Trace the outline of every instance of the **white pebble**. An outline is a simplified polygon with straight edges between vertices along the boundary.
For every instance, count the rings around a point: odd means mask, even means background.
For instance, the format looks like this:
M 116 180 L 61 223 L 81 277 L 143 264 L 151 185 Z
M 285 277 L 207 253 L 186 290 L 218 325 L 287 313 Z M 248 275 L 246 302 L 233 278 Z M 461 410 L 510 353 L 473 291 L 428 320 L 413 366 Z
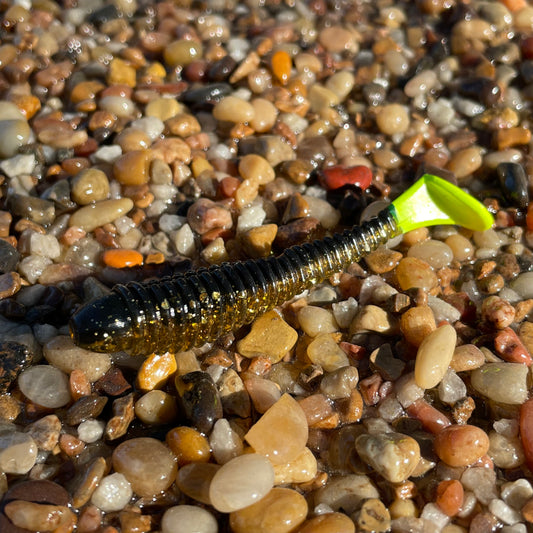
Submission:
M 338 326 L 331 311 L 320 307 L 312 306 L 305 306 L 298 313 L 298 319 L 301 327 L 306 334 L 312 337 L 314 337 L 321 333 L 332 333 L 338 331 Z
M 91 503 L 103 511 L 106 512 L 120 511 L 128 504 L 132 497 L 133 493 L 130 483 L 122 473 L 114 473 L 103 478 L 94 492 L 91 499 Z
M 45 257 L 52 259 L 55 259 L 61 255 L 61 248 L 59 242 L 55 236 L 51 235 L 41 234 L 33 231 L 30 237 L 30 254 Z
M 112 145 L 108 146 L 102 146 L 96 150 L 92 155 L 91 153 L 90 159 L 93 164 L 104 163 L 114 163 L 122 154 L 122 148 L 118 145 Z
M 438 387 L 439 397 L 442 402 L 452 405 L 466 396 L 467 391 L 466 386 L 462 379 L 452 370 L 448 369 Z
M 18 378 L 18 384 L 21 391 L 29 400 L 43 407 L 50 408 L 58 408 L 68 404 L 71 399 L 68 376 L 55 367 L 47 365 L 35 365 L 23 371 Z
M 28 175 L 32 174 L 36 164 L 36 159 L 34 154 L 20 154 L 4 160 L 0 163 L 0 169 L 7 177 L 12 178 L 23 174 Z
M 526 299 L 533 298 L 533 272 L 526 272 L 517 276 L 514 280 L 510 282 L 510 286 L 522 299 Z
M 164 233 L 169 233 L 177 230 L 182 227 L 186 220 L 186 218 L 178 215 L 164 213 L 159 220 L 159 226 L 160 230 L 166 232 Z
M 135 120 L 131 123 L 131 127 L 142 131 L 146 133 L 150 138 L 153 141 L 157 140 L 160 136 L 164 130 L 165 126 L 162 120 L 156 117 L 152 116 L 150 117 L 145 117 Z
M 237 234 L 242 233 L 250 229 L 261 226 L 266 217 L 266 213 L 262 207 L 258 205 L 252 205 L 252 206 L 242 209 L 237 222 Z
M 358 306 L 358 302 L 352 296 L 346 300 L 332 304 L 332 309 L 334 317 L 336 321 L 340 328 L 348 328 L 351 323 L 357 312 Z
M 512 525 L 520 521 L 521 521 L 521 513 L 511 507 L 502 500 L 500 499 L 494 499 L 490 501 L 488 508 L 491 513 L 505 523 L 505 524 Z
M 21 260 L 18 266 L 19 273 L 31 284 L 35 284 L 47 266 L 53 263 L 50 258 L 37 255 L 29 255 Z
M 208 511 L 200 507 L 189 505 L 178 505 L 167 509 L 162 517 L 161 526 L 162 533 L 218 533 L 218 526 L 215 517 Z
M 79 438 L 86 443 L 92 443 L 98 441 L 102 436 L 104 432 L 105 427 L 105 423 L 103 421 L 95 420 L 87 420 L 81 423 L 80 423 L 77 429 Z
M 210 435 L 209 441 L 215 461 L 219 464 L 225 464 L 232 459 L 242 454 L 243 448 L 243 444 L 241 439 L 237 433 L 232 429 L 227 419 L 219 419 L 215 423 Z
M 447 321 L 453 323 L 460 319 L 461 315 L 460 311 L 456 308 L 450 304 L 439 298 L 432 295 L 428 295 L 428 305 L 433 312 L 437 324 L 443 321 Z

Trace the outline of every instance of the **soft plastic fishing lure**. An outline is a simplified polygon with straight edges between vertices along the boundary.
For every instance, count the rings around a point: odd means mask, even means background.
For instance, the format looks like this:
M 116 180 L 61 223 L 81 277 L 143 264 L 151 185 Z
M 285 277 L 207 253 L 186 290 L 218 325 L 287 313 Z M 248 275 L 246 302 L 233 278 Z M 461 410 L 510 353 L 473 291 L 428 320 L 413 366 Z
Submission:
M 493 218 L 481 203 L 451 183 L 433 175 L 425 174 L 411 187 L 374 218 L 341 234 L 290 248 L 277 257 L 224 264 L 144 283 L 133 282 L 115 286 L 110 294 L 95 300 L 80 308 L 73 316 L 70 323 L 71 335 L 78 345 L 100 352 L 126 351 L 132 354 L 145 354 L 169 351 L 178 352 L 215 340 L 222 335 L 252 321 L 258 316 L 358 261 L 393 237 L 419 227 L 440 224 L 455 224 L 474 230 L 484 231 L 492 226 Z

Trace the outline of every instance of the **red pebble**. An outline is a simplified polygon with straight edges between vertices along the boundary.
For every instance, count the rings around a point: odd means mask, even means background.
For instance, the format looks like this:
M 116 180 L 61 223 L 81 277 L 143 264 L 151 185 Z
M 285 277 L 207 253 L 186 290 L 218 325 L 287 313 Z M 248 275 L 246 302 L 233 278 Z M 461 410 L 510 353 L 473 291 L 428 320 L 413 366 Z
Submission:
M 445 428 L 451 425 L 451 423 L 448 417 L 424 400 L 420 399 L 412 403 L 406 410 L 409 416 L 415 418 L 421 422 L 425 429 L 436 435 Z
M 520 363 L 529 366 L 533 363 L 533 360 L 529 352 L 517 335 L 510 327 L 507 327 L 497 333 L 494 339 L 495 351 L 506 361 L 513 363 Z
M 361 165 L 350 167 L 344 167 L 339 165 L 326 168 L 320 173 L 319 178 L 322 185 L 329 190 L 337 189 L 345 185 L 355 185 L 364 190 L 368 188 L 372 181 L 372 172 L 367 166 Z
M 520 429 L 520 435 L 522 442 L 527 465 L 533 471 L 533 399 L 529 399 L 521 406 L 520 411 L 519 425 Z

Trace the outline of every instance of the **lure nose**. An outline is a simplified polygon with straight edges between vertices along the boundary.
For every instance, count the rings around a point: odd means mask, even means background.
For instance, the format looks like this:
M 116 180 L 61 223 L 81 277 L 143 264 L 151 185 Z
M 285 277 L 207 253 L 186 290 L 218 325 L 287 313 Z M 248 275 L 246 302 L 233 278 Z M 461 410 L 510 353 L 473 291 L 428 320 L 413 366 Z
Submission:
M 71 336 L 76 344 L 82 347 L 93 351 L 109 353 L 129 349 L 134 341 L 131 316 L 127 307 L 119 294 L 113 292 L 81 307 L 72 317 L 69 324 Z

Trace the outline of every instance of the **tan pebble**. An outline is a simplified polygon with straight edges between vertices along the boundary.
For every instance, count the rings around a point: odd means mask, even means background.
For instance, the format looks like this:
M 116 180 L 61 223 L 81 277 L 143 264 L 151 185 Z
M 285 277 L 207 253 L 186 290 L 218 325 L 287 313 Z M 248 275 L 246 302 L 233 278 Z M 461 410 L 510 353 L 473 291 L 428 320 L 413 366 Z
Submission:
M 256 452 L 268 457 L 273 464 L 284 464 L 294 460 L 304 450 L 308 436 L 308 427 L 305 414 L 294 398 L 288 394 L 284 394 L 250 429 L 244 437 Z
M 187 143 L 180 138 L 169 138 L 161 139 L 152 144 L 152 152 L 155 158 L 161 159 L 168 164 L 175 164 L 179 162 L 187 164 L 191 161 L 191 149 Z
M 146 425 L 159 425 L 171 423 L 178 416 L 178 412 L 175 397 L 161 390 L 152 390 L 140 397 L 135 404 L 135 413 L 138 419 Z
M 125 153 L 113 164 L 113 174 L 116 180 L 123 185 L 142 185 L 148 182 L 149 176 L 150 165 L 154 155 L 150 150 L 136 150 Z
M 175 116 L 182 111 L 182 106 L 176 99 L 161 97 L 153 100 L 148 103 L 145 109 L 145 115 L 158 118 L 164 122 Z
M 240 176 L 245 180 L 255 181 L 260 185 L 264 185 L 274 180 L 275 176 L 274 170 L 268 161 L 264 158 L 255 154 L 244 155 L 240 160 L 238 168 Z
M 80 205 L 86 205 L 92 202 L 96 202 L 107 199 L 109 192 L 109 182 L 105 173 L 99 169 L 93 168 L 83 170 L 74 177 L 71 184 L 71 196 L 74 201 Z
M 30 137 L 31 131 L 30 127 L 25 120 L 9 119 L 7 120 L 0 120 L 0 157 L 7 158 L 14 156 L 17 152 L 19 148 L 27 143 Z
M 268 257 L 271 253 L 272 249 L 272 245 L 276 236 L 278 228 L 277 224 L 267 224 L 265 225 L 256 227 L 249 230 L 242 234 L 241 239 L 243 247 L 250 257 L 255 258 Z
M 294 346 L 298 337 L 296 330 L 287 324 L 276 311 L 270 311 L 254 321 L 251 331 L 248 335 L 238 342 L 237 347 L 239 353 L 244 356 L 250 358 L 261 356 L 267 357 L 272 363 L 276 363 L 282 359 Z
M 518 331 L 519 337 L 522 342 L 531 355 L 533 352 L 533 322 L 523 322 L 520 326 Z
M 168 129 L 173 135 L 177 135 L 182 138 L 198 134 L 202 131 L 201 126 L 195 116 L 187 113 L 179 113 L 166 120 L 165 124 Z
M 324 109 L 338 105 L 340 102 L 339 98 L 335 92 L 319 84 L 314 84 L 309 91 L 308 99 L 313 112 L 318 113 L 322 112 Z
M 515 309 L 509 302 L 497 296 L 489 296 L 482 301 L 481 312 L 482 319 L 492 326 L 499 330 L 507 327 L 511 325 L 515 318 Z
M 212 478 L 209 490 L 209 498 L 214 508 L 221 512 L 227 513 L 241 510 L 259 501 L 268 494 L 273 487 L 274 479 L 274 472 L 271 463 L 262 455 L 255 453 L 250 453 L 236 457 L 223 465 Z
M 107 76 L 107 83 L 110 85 L 126 85 L 129 87 L 136 87 L 136 70 L 128 62 L 118 58 L 114 58 L 109 65 L 109 70 Z
M 332 404 L 324 394 L 313 394 L 298 401 L 306 416 L 309 427 L 310 426 L 331 415 L 333 412 Z
M 482 429 L 475 426 L 467 425 L 453 425 L 444 429 L 436 435 L 434 442 L 434 448 L 439 458 L 447 464 L 453 467 L 463 467 L 471 465 L 486 454 L 489 448 L 489 437 Z
M 474 252 L 474 248 L 472 244 L 469 239 L 460 234 L 456 234 L 448 237 L 445 242 L 451 249 L 455 260 L 462 262 L 466 260 L 472 259 Z
M 420 288 L 428 291 L 438 286 L 438 279 L 436 274 L 427 262 L 414 257 L 404 257 L 399 263 L 396 269 L 396 274 L 399 286 L 404 291 L 411 288 Z
M 219 465 L 211 463 L 194 462 L 186 465 L 180 468 L 176 480 L 176 484 L 180 491 L 189 497 L 197 501 L 211 506 L 211 501 L 209 497 L 209 489 L 211 481 L 215 474 L 220 469 Z
M 314 338 L 307 348 L 307 356 L 313 363 L 319 365 L 327 372 L 332 372 L 349 365 L 349 361 L 346 354 L 331 335 L 327 333 L 321 333 Z
M 378 110 L 376 118 L 378 127 L 383 134 L 392 135 L 399 133 L 405 133 L 409 127 L 410 123 L 409 115 L 405 107 L 399 104 L 387 104 Z
M 355 523 L 345 514 L 338 512 L 321 514 L 305 522 L 300 529 L 297 530 L 297 533 L 355 533 Z
M 76 211 L 69 220 L 69 225 L 78 227 L 87 232 L 93 231 L 97 227 L 102 226 L 115 220 L 121 216 L 126 214 L 132 209 L 134 205 L 132 200 L 128 198 L 123 198 L 114 200 L 106 200 L 85 206 Z
M 72 148 L 84 144 L 88 139 L 88 135 L 86 130 L 74 130 L 66 124 L 65 127 L 57 127 L 53 126 L 42 129 L 37 135 L 40 142 L 46 145 L 52 146 L 54 148 Z
M 248 507 L 230 514 L 230 528 L 235 533 L 248 533 L 252 531 L 256 533 L 289 533 L 294 530 L 305 520 L 308 510 L 307 502 L 303 496 L 295 490 L 286 488 L 273 488 L 264 498 Z
M 17 418 L 21 411 L 21 403 L 16 399 L 9 393 L 5 394 L 0 394 L 0 419 L 4 420 L 13 421 Z
M 72 531 L 77 521 L 76 515 L 67 507 L 59 505 L 50 505 L 20 500 L 15 500 L 6 504 L 4 511 L 5 514 L 15 526 L 24 529 L 34 531 Z
M 278 115 L 278 111 L 274 104 L 268 100 L 263 98 L 255 98 L 251 103 L 254 110 L 254 116 L 249 125 L 258 133 L 264 133 L 271 130 L 275 123 Z
M 281 396 L 281 391 L 278 384 L 270 380 L 258 377 L 253 377 L 245 379 L 244 384 L 245 388 L 254 407 L 257 412 L 263 414 L 279 400 Z
M 418 349 L 415 364 L 415 381 L 418 386 L 425 389 L 432 388 L 438 385 L 446 373 L 453 356 L 457 339 L 457 334 L 454 328 L 450 324 L 445 324 L 432 332 L 423 340 Z
M 496 130 L 494 142 L 499 150 L 503 150 L 518 145 L 528 144 L 531 139 L 531 132 L 529 129 L 522 127 L 517 127 L 513 128 Z
M 72 503 L 75 508 L 79 508 L 83 506 L 88 502 L 99 483 L 106 473 L 107 467 L 107 463 L 103 457 L 97 457 L 88 468 L 86 468 L 81 482 L 77 487 L 72 497 Z
M 238 123 L 247 123 L 253 120 L 255 112 L 253 106 L 248 102 L 240 98 L 233 96 L 227 96 L 217 103 L 213 109 L 213 115 L 216 120 Z
M 430 307 L 425 305 L 411 308 L 401 315 L 400 324 L 400 328 L 407 341 L 415 346 L 420 346 L 424 339 L 432 332 L 436 329 L 436 325 L 433 312 Z
M 130 483 L 134 492 L 141 496 L 151 497 L 166 489 L 174 482 L 177 471 L 177 465 L 176 458 L 166 446 L 157 439 L 144 437 L 146 438 L 134 438 L 123 442 L 113 451 L 112 460 L 115 471 L 123 474 Z
M 366 256 L 365 261 L 370 269 L 377 274 L 381 274 L 392 271 L 403 257 L 400 252 L 385 247 L 382 247 Z
M 341 422 L 344 424 L 352 424 L 359 421 L 363 415 L 364 404 L 362 396 L 358 389 L 351 390 L 350 397 L 337 400 L 336 404 L 338 408 Z
M 294 460 L 282 465 L 278 464 L 274 464 L 275 480 L 274 485 L 285 485 L 295 483 L 303 483 L 308 482 L 315 478 L 318 470 L 317 461 L 314 455 L 310 449 L 306 447 Z
M 339 330 L 332 312 L 330 310 L 315 306 L 304 306 L 298 313 L 298 319 L 300 326 L 307 335 L 314 337 L 322 333 L 333 333 Z
M 459 151 L 453 154 L 447 166 L 447 169 L 452 172 L 459 179 L 464 178 L 472 174 L 482 166 L 482 160 L 481 149 L 477 146 L 473 146 Z
M 135 128 L 126 128 L 115 136 L 114 143 L 121 147 L 123 153 L 148 149 L 153 142 L 146 132 Z
M 164 50 L 164 59 L 166 64 L 173 68 L 178 67 L 184 67 L 196 60 L 201 58 L 203 54 L 203 48 L 201 43 L 186 39 L 179 39 L 181 40 L 174 41 L 166 46 Z
M 350 336 L 361 331 L 373 331 L 387 335 L 393 334 L 397 332 L 397 325 L 393 317 L 383 309 L 374 305 L 365 305 L 360 308 L 350 325 Z
M 363 504 L 359 512 L 357 523 L 362 532 L 367 532 L 384 533 L 390 530 L 391 522 L 391 517 L 389 511 L 382 501 L 378 499 L 368 499 Z
M 465 344 L 456 347 L 450 363 L 450 368 L 456 372 L 461 372 L 473 370 L 482 366 L 485 362 L 485 357 L 482 351 L 476 346 L 472 344 Z
M 414 471 L 420 460 L 420 449 L 416 440 L 406 435 L 398 433 L 381 433 L 376 435 L 364 434 L 359 436 L 356 440 L 355 446 L 357 451 L 363 460 L 368 463 L 382 476 L 388 481 L 394 483 L 399 483 L 405 481 Z
M 327 27 L 321 30 L 318 36 L 319 43 L 329 52 L 334 53 L 350 52 L 349 53 L 353 54 L 357 53 L 359 47 L 354 34 L 341 26 L 337 26 L 333 26 Z
M 402 244 L 409 248 L 414 245 L 423 241 L 427 240 L 429 237 L 429 230 L 425 227 L 421 227 L 423 228 L 418 228 L 410 231 L 404 234 L 402 238 Z

